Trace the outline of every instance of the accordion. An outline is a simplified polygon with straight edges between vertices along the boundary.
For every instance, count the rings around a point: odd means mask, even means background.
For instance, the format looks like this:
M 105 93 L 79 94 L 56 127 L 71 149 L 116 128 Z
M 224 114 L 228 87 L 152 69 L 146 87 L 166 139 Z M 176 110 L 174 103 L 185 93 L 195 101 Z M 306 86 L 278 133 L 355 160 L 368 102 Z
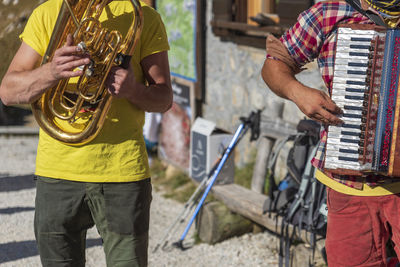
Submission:
M 337 42 L 331 98 L 343 111 L 341 117 L 343 124 L 336 126 L 329 126 L 325 153 L 324 168 L 334 174 L 363 176 L 371 174 L 377 174 L 387 176 L 400 176 L 400 127 L 399 123 L 400 109 L 399 81 L 400 67 L 400 29 L 387 29 L 372 25 L 343 25 L 338 28 Z

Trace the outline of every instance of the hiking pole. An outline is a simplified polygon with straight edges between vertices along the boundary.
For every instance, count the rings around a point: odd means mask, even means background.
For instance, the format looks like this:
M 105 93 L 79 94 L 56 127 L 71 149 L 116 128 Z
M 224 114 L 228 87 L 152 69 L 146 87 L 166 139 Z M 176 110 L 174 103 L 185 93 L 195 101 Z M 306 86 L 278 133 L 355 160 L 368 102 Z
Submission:
M 166 231 L 163 237 L 159 243 L 157 244 L 153 250 L 153 253 L 157 251 L 160 246 L 163 250 L 168 244 L 168 241 L 171 236 L 177 231 L 172 229 L 177 228 L 177 224 L 180 223 L 180 224 L 184 222 L 185 221 L 185 217 L 192 211 L 198 198 L 200 190 L 203 188 L 207 180 L 208 179 L 203 179 L 201 183 L 197 188 L 188 201 L 185 203 L 183 208 L 181 212 L 176 219 L 170 226 Z
M 179 240 L 173 244 L 175 246 L 179 248 L 184 249 L 183 242 L 187 234 L 206 198 L 208 194 L 215 182 L 223 166 L 234 148 L 239 141 L 244 135 L 251 126 L 253 130 L 256 126 L 254 124 L 255 122 L 259 123 L 260 112 L 256 113 L 252 112 L 248 119 L 241 118 L 242 122 L 237 129 L 230 143 L 226 149 L 221 160 L 218 165 L 212 176 L 191 218 Z M 258 137 L 259 133 L 251 135 Z
M 212 169 L 210 170 L 208 175 L 204 177 L 199 185 L 186 203 L 185 203 L 183 208 L 181 212 L 175 220 L 166 231 L 162 239 L 157 244 L 153 250 L 153 253 L 157 251 L 160 246 L 164 248 L 168 245 L 168 241 L 171 236 L 174 235 L 177 229 L 178 223 L 179 221 L 179 224 L 183 223 L 187 219 L 185 219 L 191 212 L 194 208 L 197 201 L 200 196 L 201 191 L 206 187 L 206 184 L 210 177 L 217 167 L 219 162 L 220 162 L 223 154 L 221 154 L 216 161 Z
M 181 212 L 173 222 L 168 228 L 165 233 L 162 239 L 158 242 L 153 250 L 153 253 L 157 251 L 160 246 L 164 250 L 168 244 L 170 237 L 176 233 L 178 226 L 186 221 L 186 217 L 191 213 L 195 206 L 200 196 L 200 194 L 204 189 L 206 187 L 207 183 L 217 167 L 225 151 L 225 148 L 222 152 L 214 162 L 212 169 L 208 173 L 202 180 L 194 192 L 189 199 L 185 204 Z

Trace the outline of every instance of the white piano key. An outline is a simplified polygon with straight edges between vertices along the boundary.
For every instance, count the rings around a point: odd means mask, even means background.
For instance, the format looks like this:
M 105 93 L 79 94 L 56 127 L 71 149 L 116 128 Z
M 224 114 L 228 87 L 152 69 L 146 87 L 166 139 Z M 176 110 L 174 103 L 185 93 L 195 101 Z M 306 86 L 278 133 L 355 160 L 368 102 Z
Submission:
M 343 70 L 337 69 L 339 70 L 334 70 L 334 76 L 339 77 L 347 77 L 347 80 L 354 80 L 358 81 L 358 79 L 362 79 L 362 83 L 363 81 L 365 84 L 365 80 L 367 76 L 367 73 L 363 71 L 362 71 L 358 73 L 350 72 L 350 70 Z
M 332 100 L 338 105 L 341 105 L 343 108 L 346 104 L 346 106 L 357 107 L 363 107 L 363 101 L 357 100 L 359 101 L 352 101 L 349 99 L 345 99 L 345 97 L 343 96 L 338 96 L 334 95 L 336 96 L 332 96 Z
M 368 50 L 368 52 L 371 48 L 371 40 L 370 42 L 362 40 L 357 40 L 353 38 L 354 39 L 350 41 L 348 40 L 342 40 L 338 41 L 337 47 L 341 47 L 349 49 L 357 49 Z
M 347 124 L 361 125 L 362 123 L 361 119 L 353 118 L 341 118 L 342 121 Z
M 368 66 L 350 66 L 347 64 L 344 64 L 340 65 L 336 65 L 335 68 L 334 73 L 337 72 L 345 72 L 354 71 L 367 72 L 368 68 Z
M 337 53 L 335 60 L 335 67 L 337 66 L 344 65 L 348 65 L 349 63 L 364 64 L 368 64 L 370 60 L 367 58 L 350 58 L 344 55 L 343 56 L 339 54 L 339 56 Z
M 341 96 L 345 97 L 346 96 L 351 96 L 364 97 L 365 94 L 365 90 L 360 92 L 357 92 L 349 91 L 345 89 L 340 89 L 342 90 L 336 90 L 335 92 L 335 96 Z
M 360 141 L 360 136 L 357 136 L 345 135 L 341 133 L 331 132 L 329 133 L 328 134 L 328 138 L 330 138 L 337 139 L 339 143 L 342 143 L 357 144 L 356 142 Z M 343 141 L 344 139 L 353 141 L 355 142 L 347 142 Z
M 332 141 L 327 141 L 327 151 L 339 151 L 339 149 L 343 148 L 343 143 L 341 143 L 339 139 L 332 138 L 334 139 Z M 346 149 L 358 150 L 360 146 L 357 144 L 353 144 L 351 143 L 345 146 Z
M 341 165 L 345 165 L 352 166 L 352 168 L 358 169 L 360 168 L 362 163 L 357 156 L 357 158 L 348 157 L 344 158 L 343 157 L 345 156 L 337 155 L 327 155 L 325 158 L 325 164 L 329 163 L 332 164 L 333 164 L 341 162 Z M 327 166 L 326 164 L 325 167 Z
M 346 98 L 346 94 L 340 95 L 342 94 L 335 94 L 334 96 L 333 94 L 331 99 L 336 102 L 337 101 L 341 101 L 347 103 L 345 102 L 354 103 L 359 103 L 361 107 L 364 100 L 364 98 L 363 97 L 359 99 Z M 351 96 L 350 94 L 349 96 Z
M 360 129 L 356 129 L 346 128 L 339 127 L 334 129 L 329 129 L 328 135 L 330 133 L 332 133 L 332 135 L 338 135 L 343 133 L 341 132 L 349 132 L 351 133 L 360 135 L 361 134 L 361 130 Z
M 360 156 L 359 154 L 346 153 L 338 151 L 331 151 L 329 158 L 330 157 L 334 157 L 339 158 L 339 156 L 342 157 L 346 157 L 354 159 L 358 159 L 357 160 L 361 157 Z
M 342 161 L 335 158 L 329 158 L 325 159 L 325 168 L 328 169 L 345 169 L 358 171 L 362 169 L 361 165 L 358 163 L 348 164 L 350 163 L 346 161 Z
M 336 51 L 337 52 L 336 56 L 339 55 L 339 58 L 343 58 L 341 57 L 348 58 L 354 57 L 356 58 L 360 57 L 364 57 L 365 54 L 367 59 L 369 54 L 374 53 L 368 49 L 362 48 L 353 48 L 345 46 L 342 46 L 338 45 Z
M 349 78 L 347 77 L 334 76 L 333 81 L 337 83 L 339 83 L 348 84 Z M 362 83 L 362 85 L 367 85 L 365 81 L 366 79 L 366 77 L 355 77 L 353 81 L 356 82 Z
M 334 79 L 332 89 L 333 92 L 331 93 L 335 94 L 337 92 L 335 91 L 344 90 L 347 88 L 363 89 L 364 90 L 368 89 L 368 86 L 366 85 L 351 85 L 341 82 L 339 82 L 336 78 L 336 80 Z
M 343 143 L 358 144 L 354 142 L 346 142 L 342 141 L 343 139 L 355 141 L 359 142 L 360 140 L 360 136 L 358 135 L 359 136 L 346 135 L 341 132 L 329 132 L 328 134 L 328 138 L 335 138 L 341 143 Z
M 339 142 L 339 139 L 335 139 L 334 141 L 331 141 L 327 143 L 327 148 L 330 148 L 328 149 L 327 150 L 327 155 L 329 155 L 330 151 L 339 151 L 339 149 L 344 147 L 350 149 L 358 150 L 360 148 L 359 145 L 358 145 L 354 143 L 347 143 L 345 144 L 341 142 Z
M 344 109 L 344 113 L 342 114 L 346 114 L 341 117 L 347 118 L 346 117 L 345 115 L 352 116 L 358 116 L 363 117 L 362 111 L 358 110 L 348 110 L 344 108 L 341 109 Z
M 363 101 L 361 100 L 357 100 L 359 101 L 349 99 L 345 99 L 344 96 L 332 96 L 332 101 L 336 103 L 341 109 L 342 107 L 343 109 L 344 105 L 349 105 L 362 107 L 363 105 Z
M 370 39 L 372 39 L 378 35 L 376 31 L 372 30 L 365 31 L 363 30 L 355 30 L 348 28 L 344 28 L 340 27 L 338 31 L 338 35 L 341 37 L 337 39 L 341 42 L 345 42 L 357 39 L 357 40 L 361 38 Z
M 357 34 L 357 36 L 364 35 L 372 35 L 376 33 L 376 31 L 372 29 L 370 30 L 365 30 L 353 29 L 349 27 L 342 27 L 338 28 L 338 30 L 339 33 L 343 33 L 349 35 L 353 34 Z

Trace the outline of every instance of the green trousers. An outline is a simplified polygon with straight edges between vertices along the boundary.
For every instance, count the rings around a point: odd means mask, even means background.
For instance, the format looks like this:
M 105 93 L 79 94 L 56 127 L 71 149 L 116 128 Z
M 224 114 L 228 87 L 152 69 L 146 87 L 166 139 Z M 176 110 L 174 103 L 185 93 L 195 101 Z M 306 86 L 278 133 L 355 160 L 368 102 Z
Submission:
M 41 260 L 43 266 L 68 266 L 79 267 L 85 265 L 85 247 L 87 230 L 95 225 L 103 241 L 103 245 L 106 258 L 107 266 L 112 267 L 139 266 L 147 266 L 149 215 L 152 188 L 150 178 L 138 182 L 122 183 L 86 183 L 41 177 L 37 177 L 36 183 L 37 187 L 35 206 L 35 219 L 34 223 L 36 239 Z

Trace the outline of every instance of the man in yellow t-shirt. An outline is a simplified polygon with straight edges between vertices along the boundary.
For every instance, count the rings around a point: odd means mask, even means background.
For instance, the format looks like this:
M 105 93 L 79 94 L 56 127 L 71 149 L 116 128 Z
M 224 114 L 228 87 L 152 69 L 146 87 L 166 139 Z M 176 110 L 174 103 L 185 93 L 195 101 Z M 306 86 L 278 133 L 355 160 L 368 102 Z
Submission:
M 42 130 L 40 132 L 36 163 L 37 190 L 35 208 L 35 234 L 43 266 L 85 266 L 85 238 L 87 229 L 95 225 L 102 238 L 108 266 L 147 266 L 147 258 L 149 215 L 151 196 L 151 188 L 149 167 L 143 136 L 144 112 L 164 112 L 169 109 L 172 103 L 172 93 L 167 52 L 169 48 L 165 29 L 159 14 L 152 8 L 141 2 L 143 15 L 143 29 L 128 68 L 113 67 L 107 77 L 106 86 L 112 96 L 113 100 L 103 126 L 98 135 L 87 144 L 74 146 L 55 140 Z M 34 10 L 21 36 L 22 43 L 12 61 L 0 87 L 0 98 L 4 104 L 27 104 L 36 100 L 47 90 L 63 79 L 70 78 L 69 83 L 73 84 L 83 73 L 79 66 L 90 64 L 90 56 L 79 48 L 70 34 L 64 46 L 56 50 L 51 61 L 39 66 L 45 53 L 63 0 L 48 0 Z M 107 30 L 117 30 L 125 37 L 133 16 L 133 9 L 130 1 L 124 0 L 109 1 L 98 19 Z

